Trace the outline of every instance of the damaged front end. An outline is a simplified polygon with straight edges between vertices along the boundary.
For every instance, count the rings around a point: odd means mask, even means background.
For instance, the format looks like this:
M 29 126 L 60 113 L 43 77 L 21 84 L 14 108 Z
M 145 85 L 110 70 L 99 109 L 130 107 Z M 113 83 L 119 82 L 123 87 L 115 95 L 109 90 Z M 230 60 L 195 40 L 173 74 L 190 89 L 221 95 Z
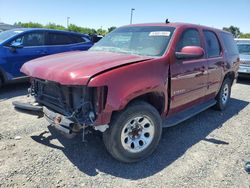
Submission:
M 84 86 L 66 86 L 55 82 L 39 79 L 31 79 L 31 86 L 28 91 L 30 96 L 34 97 L 34 102 L 30 103 L 12 102 L 16 109 L 22 112 L 38 116 L 39 117 L 44 117 L 56 128 L 62 132 L 68 135 L 73 135 L 77 132 L 91 126 L 95 127 L 95 121 L 98 115 L 103 109 L 105 105 L 105 96 L 107 93 L 106 87 L 96 88 Z M 104 131 L 109 127 L 105 126 L 98 130 Z

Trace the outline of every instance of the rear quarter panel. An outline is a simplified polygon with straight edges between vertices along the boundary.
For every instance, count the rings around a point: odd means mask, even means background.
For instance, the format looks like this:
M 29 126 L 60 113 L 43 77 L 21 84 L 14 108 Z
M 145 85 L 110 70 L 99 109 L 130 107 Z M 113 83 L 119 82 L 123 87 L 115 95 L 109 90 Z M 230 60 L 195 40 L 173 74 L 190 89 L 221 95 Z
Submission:
M 217 89 L 216 96 L 220 90 L 222 84 L 226 76 L 230 73 L 230 74 L 232 73 L 234 74 L 234 78 L 236 79 L 238 75 L 238 71 L 240 62 L 239 53 L 234 53 L 227 51 L 227 48 L 225 42 L 222 37 L 222 34 L 225 32 L 218 30 L 220 31 L 216 31 L 218 37 L 222 48 L 223 54 L 223 60 L 224 64 L 221 67 L 221 78 L 219 86 Z M 232 79 L 232 85 L 233 83 L 234 79 L 233 81 Z M 236 43 L 235 44 L 236 46 Z

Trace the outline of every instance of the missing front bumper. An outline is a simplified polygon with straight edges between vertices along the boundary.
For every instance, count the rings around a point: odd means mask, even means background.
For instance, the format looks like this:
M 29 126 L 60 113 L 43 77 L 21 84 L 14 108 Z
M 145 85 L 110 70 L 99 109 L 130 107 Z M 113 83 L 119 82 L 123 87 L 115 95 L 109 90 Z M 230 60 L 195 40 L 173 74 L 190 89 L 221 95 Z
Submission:
M 75 123 L 67 117 L 61 114 L 54 112 L 51 110 L 43 106 L 40 106 L 35 103 L 24 103 L 17 101 L 15 101 L 12 103 L 16 110 L 20 112 L 32 115 L 35 115 L 39 117 L 45 117 L 48 122 L 57 129 L 62 132 L 66 134 L 71 134 L 75 132 L 75 126 L 74 128 Z
M 43 107 L 38 105 L 35 103 L 24 103 L 17 101 L 15 101 L 12 103 L 16 110 L 20 112 L 32 115 L 35 115 L 40 117 L 40 116 L 42 117 L 44 113 L 43 112 Z

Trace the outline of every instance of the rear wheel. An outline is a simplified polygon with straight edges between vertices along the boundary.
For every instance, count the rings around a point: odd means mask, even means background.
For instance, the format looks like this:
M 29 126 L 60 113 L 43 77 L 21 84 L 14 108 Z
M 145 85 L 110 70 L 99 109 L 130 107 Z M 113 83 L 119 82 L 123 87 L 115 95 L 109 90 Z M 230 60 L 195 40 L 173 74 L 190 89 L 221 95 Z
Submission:
M 216 109 L 221 111 L 225 109 L 227 105 L 230 100 L 231 92 L 231 83 L 232 83 L 230 79 L 228 78 L 226 78 L 223 82 L 220 90 L 216 98 L 217 102 L 215 107 Z
M 162 130 L 162 121 L 160 116 L 158 112 L 154 107 L 147 103 L 143 102 L 137 102 L 130 105 L 124 110 L 118 113 L 113 117 L 111 122 L 110 127 L 103 135 L 103 140 L 106 147 L 110 154 L 119 161 L 129 163 L 138 161 L 143 159 L 150 155 L 156 148 L 159 142 L 161 136 Z

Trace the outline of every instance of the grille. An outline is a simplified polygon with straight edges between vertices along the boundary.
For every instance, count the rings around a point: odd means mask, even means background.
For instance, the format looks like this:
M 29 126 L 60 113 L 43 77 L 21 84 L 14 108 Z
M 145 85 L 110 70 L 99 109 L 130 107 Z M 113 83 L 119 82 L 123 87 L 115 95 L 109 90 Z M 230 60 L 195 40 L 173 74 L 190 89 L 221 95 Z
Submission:
M 82 124 L 91 125 L 93 124 L 93 117 L 91 120 L 89 117 L 90 112 L 95 112 L 95 107 L 93 106 L 93 102 L 97 96 L 95 88 L 91 88 L 84 86 L 66 86 L 55 82 L 33 78 L 32 81 L 31 93 L 35 98 L 37 102 L 53 111 L 64 115 L 68 117 L 72 121 L 78 124 Z
M 56 111 L 65 115 L 67 115 L 72 111 L 73 107 L 71 103 L 72 99 L 71 92 L 71 88 L 66 86 L 63 86 L 59 84 L 54 82 L 37 79 L 33 80 L 33 88 L 35 97 L 37 101 L 38 102 L 50 108 L 55 111 Z
M 54 111 L 64 115 L 72 117 L 73 113 L 75 118 L 81 123 L 86 123 L 88 120 L 88 115 L 90 110 L 94 111 L 93 110 L 92 99 L 93 92 L 93 88 L 89 88 L 85 86 L 65 86 L 58 83 L 39 79 L 33 79 L 32 84 L 32 92 L 37 102 L 45 106 Z
M 59 83 L 38 79 L 34 79 L 33 81 L 32 88 L 36 101 L 48 107 L 53 110 L 62 114 L 67 115 L 71 114 L 77 107 L 82 100 L 83 102 L 83 93 L 84 87 L 68 86 L 60 85 Z

